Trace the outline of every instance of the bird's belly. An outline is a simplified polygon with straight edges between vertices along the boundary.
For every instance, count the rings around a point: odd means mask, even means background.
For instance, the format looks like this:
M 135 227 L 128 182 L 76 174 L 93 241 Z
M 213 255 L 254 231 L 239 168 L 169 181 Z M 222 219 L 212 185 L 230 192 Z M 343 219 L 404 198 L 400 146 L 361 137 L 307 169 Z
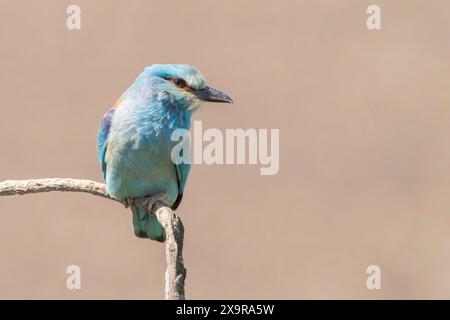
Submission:
M 141 197 L 165 193 L 167 194 L 167 204 L 172 205 L 175 201 L 178 195 L 178 180 L 175 166 L 172 162 L 169 154 L 160 148 L 156 147 L 138 147 L 137 146 L 126 148 L 112 148 L 112 152 L 108 154 L 107 165 L 106 182 L 108 191 L 110 195 L 118 199 L 124 199 L 128 197 Z

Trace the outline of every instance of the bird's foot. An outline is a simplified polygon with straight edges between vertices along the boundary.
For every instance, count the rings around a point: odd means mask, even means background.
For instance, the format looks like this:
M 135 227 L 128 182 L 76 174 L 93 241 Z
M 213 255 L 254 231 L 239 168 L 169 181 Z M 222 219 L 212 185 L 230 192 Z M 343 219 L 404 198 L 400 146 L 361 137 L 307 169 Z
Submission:
M 128 198 L 124 199 L 124 204 L 125 208 L 130 208 L 128 207 L 133 208 L 135 206 L 135 202 L 134 198 L 130 197 L 126 197 Z
M 166 202 L 167 200 L 167 194 L 165 193 L 159 193 L 157 194 L 140 198 L 135 198 L 134 201 L 134 205 L 138 206 L 139 207 L 146 208 L 148 212 L 152 212 L 153 210 L 154 205 L 159 201 Z

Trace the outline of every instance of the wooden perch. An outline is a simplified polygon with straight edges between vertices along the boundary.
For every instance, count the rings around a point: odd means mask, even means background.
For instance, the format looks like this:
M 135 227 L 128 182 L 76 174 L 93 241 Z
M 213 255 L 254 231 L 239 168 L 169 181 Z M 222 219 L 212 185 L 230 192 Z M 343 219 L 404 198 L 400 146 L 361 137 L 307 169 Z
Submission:
M 152 208 L 144 207 L 151 214 L 155 214 L 158 220 L 165 230 L 166 236 L 165 247 L 167 267 L 165 277 L 165 298 L 168 300 L 181 300 L 185 299 L 184 286 L 186 271 L 184 267 L 182 254 L 184 230 L 183 225 L 179 217 L 165 204 L 161 201 L 157 201 Z M 71 192 L 82 192 L 116 201 L 126 205 L 126 203 L 110 197 L 107 192 L 105 184 L 89 180 L 82 180 L 66 178 L 48 178 L 44 179 L 16 180 L 7 180 L 0 183 L 0 196 L 17 195 L 21 195 L 33 193 L 56 191 Z M 142 203 L 149 203 L 146 201 L 139 201 Z

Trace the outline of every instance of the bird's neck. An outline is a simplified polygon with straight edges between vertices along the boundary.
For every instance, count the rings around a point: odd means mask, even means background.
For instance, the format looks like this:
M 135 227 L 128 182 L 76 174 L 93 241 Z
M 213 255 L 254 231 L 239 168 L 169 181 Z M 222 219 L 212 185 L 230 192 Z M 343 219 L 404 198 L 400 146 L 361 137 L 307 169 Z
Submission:
M 184 129 L 188 130 L 190 128 L 191 118 L 191 112 L 179 107 L 175 107 L 172 105 L 165 104 L 161 104 L 161 110 L 157 113 L 159 117 L 159 120 L 166 128 L 174 130 L 177 129 Z

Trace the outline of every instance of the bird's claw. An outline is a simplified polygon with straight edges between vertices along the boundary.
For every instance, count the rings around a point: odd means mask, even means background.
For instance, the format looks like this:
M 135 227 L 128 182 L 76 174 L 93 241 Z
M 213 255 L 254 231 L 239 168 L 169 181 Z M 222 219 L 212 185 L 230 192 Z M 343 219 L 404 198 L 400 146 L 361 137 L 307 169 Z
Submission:
M 129 208 L 129 207 L 131 208 L 135 206 L 135 202 L 134 198 L 130 197 L 129 197 L 125 199 L 124 200 L 124 204 L 125 208 Z
M 160 193 L 146 197 L 134 199 L 134 204 L 137 206 L 145 208 L 150 212 L 154 211 L 153 210 L 154 205 L 159 201 L 165 202 L 167 201 L 167 197 L 166 193 Z

